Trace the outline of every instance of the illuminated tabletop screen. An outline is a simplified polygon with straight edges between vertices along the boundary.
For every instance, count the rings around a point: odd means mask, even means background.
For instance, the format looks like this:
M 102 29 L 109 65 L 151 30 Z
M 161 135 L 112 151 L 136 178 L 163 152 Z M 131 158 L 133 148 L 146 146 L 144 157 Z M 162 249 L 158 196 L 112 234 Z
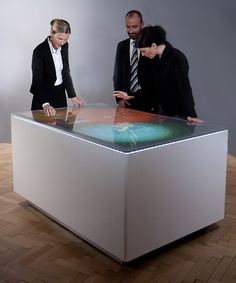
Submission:
M 37 111 L 17 113 L 20 117 L 24 118 L 67 132 L 84 139 L 123 152 L 130 152 L 164 144 L 178 141 L 220 131 L 226 129 L 215 125 L 210 125 L 206 123 L 197 125 L 191 124 L 184 120 L 157 115 L 150 113 L 138 111 L 130 109 L 110 106 L 89 105 L 78 108 L 71 107 L 58 109 L 54 117 L 46 117 L 43 111 Z

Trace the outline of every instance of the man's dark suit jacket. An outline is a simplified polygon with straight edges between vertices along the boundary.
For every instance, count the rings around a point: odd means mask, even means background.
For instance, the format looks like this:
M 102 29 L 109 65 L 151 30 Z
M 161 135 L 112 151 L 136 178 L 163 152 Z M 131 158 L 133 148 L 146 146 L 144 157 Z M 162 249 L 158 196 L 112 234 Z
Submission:
M 126 39 L 126 40 L 119 42 L 117 46 L 115 61 L 114 72 L 113 77 L 114 91 L 122 91 L 127 93 L 128 95 L 132 95 L 130 92 L 130 79 L 131 75 L 130 58 L 130 39 Z M 150 108 L 149 98 L 150 94 L 148 90 L 149 84 L 147 83 L 148 81 L 146 70 L 148 68 L 149 60 L 141 56 L 140 55 L 138 66 L 138 77 L 139 83 L 141 87 L 141 95 L 134 99 L 130 99 L 128 102 L 136 106 L 136 101 L 139 103 L 137 108 L 148 111 Z M 116 100 L 119 101 L 119 99 Z
M 48 37 L 47 39 L 36 47 L 33 52 L 32 65 L 32 83 L 30 91 L 33 95 L 32 110 L 37 110 L 42 108 L 42 104 L 51 100 L 51 94 L 52 94 L 51 90 L 53 87 L 56 80 L 56 73 L 54 64 L 48 41 Z M 61 47 L 61 52 L 63 65 L 62 76 L 63 82 L 63 86 L 65 89 L 69 98 L 75 97 L 76 95 L 70 74 L 69 64 L 68 57 L 68 42 Z M 56 100 L 56 97 L 52 98 Z
M 197 117 L 197 115 L 194 106 L 194 101 L 192 93 L 192 89 L 190 83 L 188 75 L 189 67 L 187 59 L 183 53 L 177 49 L 172 47 L 167 41 L 163 54 L 160 59 L 157 57 L 151 60 L 153 63 L 152 69 L 149 69 L 149 76 L 153 75 L 152 82 L 149 83 L 154 87 L 152 91 L 154 94 L 155 101 L 152 102 L 155 106 L 155 112 L 159 112 L 159 107 L 160 105 L 164 115 L 173 116 L 176 115 L 185 118 L 188 116 L 193 117 Z

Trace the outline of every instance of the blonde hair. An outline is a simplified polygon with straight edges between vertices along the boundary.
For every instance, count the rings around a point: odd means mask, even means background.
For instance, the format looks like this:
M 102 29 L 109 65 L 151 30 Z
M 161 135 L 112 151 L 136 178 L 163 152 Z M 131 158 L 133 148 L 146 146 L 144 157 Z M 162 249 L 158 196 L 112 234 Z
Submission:
M 70 24 L 66 21 L 62 19 L 54 19 L 50 22 L 51 28 L 51 30 L 52 34 L 59 33 L 64 33 L 68 34 L 69 33 L 70 35 L 71 31 Z

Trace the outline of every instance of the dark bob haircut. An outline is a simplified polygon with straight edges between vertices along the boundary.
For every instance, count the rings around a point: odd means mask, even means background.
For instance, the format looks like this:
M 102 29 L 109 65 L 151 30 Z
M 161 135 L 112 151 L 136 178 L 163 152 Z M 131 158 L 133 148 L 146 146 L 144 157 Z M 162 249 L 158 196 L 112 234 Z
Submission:
M 137 47 L 139 48 L 152 47 L 150 46 L 154 43 L 158 45 L 165 44 L 166 42 L 166 33 L 164 29 L 160 26 L 148 26 L 142 29 L 137 41 Z

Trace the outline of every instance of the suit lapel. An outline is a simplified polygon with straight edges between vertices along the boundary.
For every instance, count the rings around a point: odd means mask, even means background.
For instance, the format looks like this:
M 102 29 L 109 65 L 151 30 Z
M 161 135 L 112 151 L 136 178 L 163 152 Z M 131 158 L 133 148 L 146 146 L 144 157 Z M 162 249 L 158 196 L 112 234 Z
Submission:
M 48 37 L 44 42 L 45 56 L 47 63 L 48 68 L 53 72 L 56 77 L 56 75 L 55 67 L 53 59 L 49 45 L 48 41 Z

